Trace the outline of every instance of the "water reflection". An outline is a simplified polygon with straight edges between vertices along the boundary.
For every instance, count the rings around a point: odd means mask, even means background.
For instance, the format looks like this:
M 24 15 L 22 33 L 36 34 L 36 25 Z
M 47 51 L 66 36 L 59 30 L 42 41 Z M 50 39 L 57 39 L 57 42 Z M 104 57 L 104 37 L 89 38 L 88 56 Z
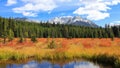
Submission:
M 104 68 L 106 67 L 101 67 L 98 65 L 88 61 L 74 61 L 67 63 L 62 64 L 62 65 L 58 63 L 53 63 L 46 61 L 36 62 L 38 61 L 32 61 L 22 64 L 0 64 L 0 68 Z

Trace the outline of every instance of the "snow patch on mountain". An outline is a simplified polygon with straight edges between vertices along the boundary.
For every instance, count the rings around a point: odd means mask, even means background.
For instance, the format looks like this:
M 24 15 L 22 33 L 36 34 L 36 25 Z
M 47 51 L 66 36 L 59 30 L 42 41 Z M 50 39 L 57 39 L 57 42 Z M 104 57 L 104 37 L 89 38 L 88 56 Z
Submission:
M 98 27 L 96 24 L 89 20 L 83 18 L 79 16 L 64 16 L 60 17 L 56 17 L 48 21 L 51 23 L 53 23 L 58 24 L 56 23 L 63 24 L 70 24 L 74 25 L 87 26 L 94 27 Z

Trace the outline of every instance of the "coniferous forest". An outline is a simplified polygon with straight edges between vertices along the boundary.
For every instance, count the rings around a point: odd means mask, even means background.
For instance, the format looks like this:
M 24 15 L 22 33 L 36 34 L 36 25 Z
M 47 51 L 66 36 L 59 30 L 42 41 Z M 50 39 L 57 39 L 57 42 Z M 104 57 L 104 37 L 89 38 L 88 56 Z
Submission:
M 54 24 L 56 23 L 51 24 L 48 22 L 44 23 L 40 22 L 41 23 L 31 22 L 25 21 L 13 19 L 11 18 L 6 18 L 0 17 L 0 37 L 3 38 L 8 38 L 10 39 L 22 37 L 23 38 L 29 38 L 33 37 L 40 38 L 49 38 L 47 37 L 54 38 L 109 38 L 120 37 L 120 26 L 114 26 L 110 27 L 109 25 L 105 25 L 105 28 L 100 27 L 96 28 L 92 27 L 76 26 L 72 25 L 58 24 Z

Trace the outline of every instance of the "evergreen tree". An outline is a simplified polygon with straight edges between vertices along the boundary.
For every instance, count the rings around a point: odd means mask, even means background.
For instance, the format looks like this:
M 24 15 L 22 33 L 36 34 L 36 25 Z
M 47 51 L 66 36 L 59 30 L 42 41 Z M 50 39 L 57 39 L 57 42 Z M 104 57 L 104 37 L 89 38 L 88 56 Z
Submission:
M 37 42 L 37 40 L 35 36 L 32 36 L 31 39 L 32 42 Z
M 22 37 L 20 37 L 19 42 L 19 43 L 23 43 L 24 42 L 24 38 Z
M 114 35 L 112 29 L 110 29 L 110 37 L 113 42 L 114 39 Z
M 10 42 L 11 41 L 14 39 L 14 33 L 10 28 L 8 34 L 9 32 L 8 36 Z

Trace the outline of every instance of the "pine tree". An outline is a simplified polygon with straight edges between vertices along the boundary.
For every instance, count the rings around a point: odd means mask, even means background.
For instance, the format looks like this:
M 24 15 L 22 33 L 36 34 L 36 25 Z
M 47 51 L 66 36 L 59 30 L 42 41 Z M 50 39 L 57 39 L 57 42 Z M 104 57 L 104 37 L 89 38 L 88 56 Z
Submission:
M 35 36 L 32 36 L 31 39 L 32 42 L 37 42 L 37 40 Z
M 112 29 L 110 29 L 110 37 L 113 42 L 114 40 L 114 35 Z
M 20 37 L 19 42 L 19 43 L 23 43 L 24 42 L 24 38 L 22 37 Z
M 10 29 L 9 28 L 8 37 L 9 41 L 12 41 L 14 38 L 14 32 Z
M 7 35 L 7 23 L 8 23 L 6 19 L 4 19 L 3 24 L 3 32 L 2 36 L 4 40 L 3 41 L 4 45 L 6 43 Z

